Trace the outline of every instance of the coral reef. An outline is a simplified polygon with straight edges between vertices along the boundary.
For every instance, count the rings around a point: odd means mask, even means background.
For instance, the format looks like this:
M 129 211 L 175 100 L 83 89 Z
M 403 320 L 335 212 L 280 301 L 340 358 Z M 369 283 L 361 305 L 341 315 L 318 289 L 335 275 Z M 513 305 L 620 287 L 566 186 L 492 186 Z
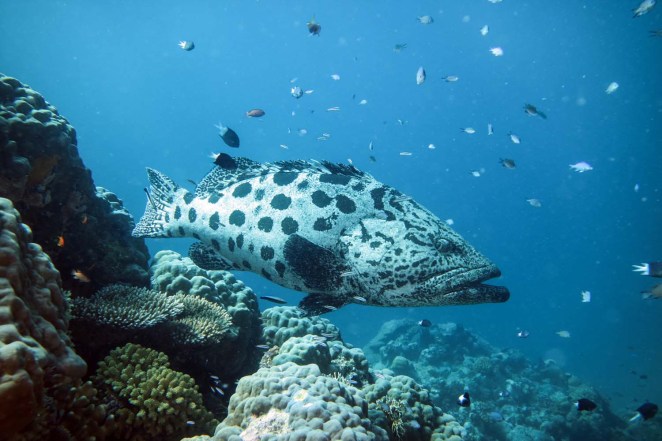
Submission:
M 29 429 L 38 427 L 47 432 L 46 426 L 58 420 L 58 410 L 68 404 L 67 398 L 54 395 L 60 385 L 74 383 L 86 373 L 86 364 L 74 351 L 66 332 L 68 321 L 64 297 L 61 287 L 60 276 L 48 257 L 37 244 L 31 243 L 32 237 L 29 228 L 22 223 L 18 213 L 8 199 L 0 198 L 0 433 L 7 438 Z
M 100 364 L 92 379 L 99 391 L 101 400 L 114 409 L 115 427 L 112 437 L 118 440 L 177 440 L 186 435 L 210 432 L 216 422 L 210 412 L 206 410 L 202 402 L 202 397 L 193 379 L 189 376 L 171 369 L 166 355 L 157 351 L 134 344 L 128 344 L 122 347 L 114 349 Z
M 221 343 L 230 333 L 232 325 L 232 318 L 224 307 L 200 297 L 182 294 L 168 297 L 168 298 L 179 297 L 183 305 L 182 316 L 176 318 L 168 323 L 168 332 L 172 334 L 174 342 L 179 345 L 188 347 L 193 346 L 204 346 Z
M 315 335 L 325 337 L 330 339 L 335 338 L 340 338 L 340 333 L 337 327 L 332 324 L 328 319 L 317 317 L 307 317 L 299 308 L 290 306 L 276 306 L 265 310 L 262 314 L 262 320 L 264 328 L 263 334 L 265 342 L 269 345 L 281 345 L 291 337 L 302 337 L 306 335 Z
M 172 251 L 160 251 L 155 255 L 150 270 L 152 282 L 152 289 L 171 295 L 197 296 L 223 308 L 229 316 L 233 325 L 232 332 L 209 347 L 190 346 L 184 350 L 180 347 L 175 350 L 167 345 L 158 346 L 159 338 L 153 338 L 150 345 L 168 354 L 174 366 L 193 375 L 197 369 L 200 376 L 195 375 L 197 380 L 202 381 L 202 375 L 212 374 L 223 379 L 227 383 L 232 383 L 241 376 L 254 372 L 257 368 L 262 352 L 255 348 L 261 337 L 260 317 L 256 297 L 253 291 L 227 271 L 214 271 L 204 270 L 196 266 L 190 259 Z M 197 319 L 203 318 L 198 314 Z
M 93 289 L 112 283 L 121 282 L 146 287 L 149 280 L 147 272 L 148 253 L 143 240 L 131 237 L 133 222 L 117 197 L 108 191 L 95 189 L 90 171 L 86 169 L 78 153 L 75 129 L 40 94 L 13 78 L 0 75 L 0 196 L 11 200 L 25 223 L 31 226 L 35 240 L 51 258 L 62 275 L 64 287 L 75 293 L 86 288 L 72 277 L 72 270 L 82 271 L 91 282 Z
M 407 373 L 418 378 L 422 386 L 430 390 L 432 401 L 444 409 L 458 409 L 456 416 L 466 430 L 465 440 L 489 439 L 500 441 L 519 439 L 580 439 L 588 441 L 610 439 L 627 439 L 622 431 L 624 424 L 610 410 L 608 402 L 596 391 L 575 377 L 564 372 L 551 361 L 531 363 L 515 350 L 500 351 L 462 327 L 453 323 L 437 324 L 424 329 L 411 320 L 394 320 L 384 324 L 378 334 L 365 348 L 366 355 L 375 368 L 387 368 L 397 373 Z M 573 403 L 582 396 L 598 403 L 598 410 L 591 412 L 578 412 Z M 454 401 L 466 388 L 470 388 L 472 399 L 471 410 L 459 408 Z

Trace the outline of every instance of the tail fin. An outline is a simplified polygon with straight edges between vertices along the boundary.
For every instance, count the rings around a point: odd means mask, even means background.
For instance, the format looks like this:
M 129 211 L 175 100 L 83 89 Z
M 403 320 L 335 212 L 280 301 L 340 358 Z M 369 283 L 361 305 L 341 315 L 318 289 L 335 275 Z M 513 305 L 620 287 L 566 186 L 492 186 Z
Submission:
M 167 237 L 166 226 L 168 222 L 168 218 L 167 214 L 170 210 L 175 194 L 180 188 L 177 184 L 164 174 L 154 169 L 147 168 L 148 178 L 150 185 L 150 190 L 147 194 L 148 199 L 144 214 L 132 232 L 133 237 Z

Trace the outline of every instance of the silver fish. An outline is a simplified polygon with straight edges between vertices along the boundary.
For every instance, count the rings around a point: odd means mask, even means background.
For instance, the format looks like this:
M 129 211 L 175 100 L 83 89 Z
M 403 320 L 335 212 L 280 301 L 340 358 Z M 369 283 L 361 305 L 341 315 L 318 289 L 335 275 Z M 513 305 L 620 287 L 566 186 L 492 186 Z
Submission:
M 220 154 L 215 159 L 216 166 L 200 181 L 194 193 L 182 188 L 165 175 L 149 167 L 150 195 L 143 217 L 132 232 L 135 237 L 193 237 L 199 240 L 189 248 L 189 256 L 201 268 L 252 271 L 284 287 L 309 293 L 298 306 L 308 314 L 320 314 L 354 301 L 360 296 L 369 305 L 394 306 L 432 306 L 503 302 L 510 297 L 506 287 L 486 285 L 481 282 L 501 275 L 499 269 L 441 220 L 410 198 L 403 198 L 400 192 L 352 166 L 328 162 L 288 161 L 262 164 L 249 159 Z
M 423 84 L 425 81 L 426 77 L 426 73 L 423 67 L 422 66 L 418 68 L 416 75 L 416 84 L 419 85 Z

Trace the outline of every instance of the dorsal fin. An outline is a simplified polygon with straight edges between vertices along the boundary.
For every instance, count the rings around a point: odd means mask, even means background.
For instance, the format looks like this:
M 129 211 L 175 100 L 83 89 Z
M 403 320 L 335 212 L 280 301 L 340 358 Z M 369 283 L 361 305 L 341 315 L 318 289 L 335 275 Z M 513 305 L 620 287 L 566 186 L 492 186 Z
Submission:
M 351 165 L 339 164 L 326 161 L 313 161 L 297 160 L 279 161 L 272 163 L 260 163 L 244 157 L 235 157 L 222 153 L 215 160 L 216 166 L 201 181 L 196 188 L 196 196 L 204 197 L 217 190 L 221 190 L 239 182 L 268 174 L 280 172 L 303 172 L 317 174 L 328 174 L 343 175 L 358 178 L 365 178 L 370 176 L 366 173 L 361 171 Z

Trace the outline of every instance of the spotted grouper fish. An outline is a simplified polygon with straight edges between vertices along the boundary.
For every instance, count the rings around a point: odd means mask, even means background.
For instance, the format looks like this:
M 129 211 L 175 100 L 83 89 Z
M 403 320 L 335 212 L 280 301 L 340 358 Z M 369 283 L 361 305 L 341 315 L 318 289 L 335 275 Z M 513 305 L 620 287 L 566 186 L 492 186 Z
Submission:
M 192 237 L 198 240 L 189 248 L 189 256 L 200 268 L 251 271 L 285 287 L 308 293 L 298 306 L 310 314 L 321 314 L 358 299 L 370 305 L 393 306 L 423 306 L 456 305 L 506 301 L 509 297 L 508 288 L 481 283 L 500 275 L 499 269 L 476 250 L 444 222 L 410 198 L 352 166 L 328 162 L 286 161 L 262 164 L 249 159 L 220 154 L 215 161 L 216 166 L 204 177 L 193 193 L 180 187 L 165 175 L 151 168 L 147 169 L 150 185 L 145 213 L 133 231 L 135 237 Z

